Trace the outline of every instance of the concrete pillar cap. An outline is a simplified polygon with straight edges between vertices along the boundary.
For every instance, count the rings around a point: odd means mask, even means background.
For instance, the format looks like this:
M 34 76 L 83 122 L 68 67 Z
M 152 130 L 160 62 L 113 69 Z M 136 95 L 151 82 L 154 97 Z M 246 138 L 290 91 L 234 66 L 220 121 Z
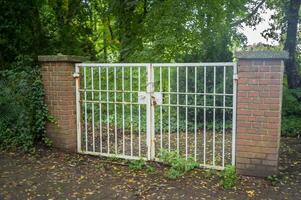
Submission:
M 286 51 L 240 51 L 235 53 L 235 56 L 237 59 L 258 60 L 266 59 L 271 60 L 281 60 L 288 59 L 289 57 L 289 53 Z
M 57 55 L 42 55 L 38 56 L 38 61 L 41 62 L 70 62 L 74 63 L 86 61 L 89 59 L 87 57 L 71 55 L 65 55 L 59 54 Z

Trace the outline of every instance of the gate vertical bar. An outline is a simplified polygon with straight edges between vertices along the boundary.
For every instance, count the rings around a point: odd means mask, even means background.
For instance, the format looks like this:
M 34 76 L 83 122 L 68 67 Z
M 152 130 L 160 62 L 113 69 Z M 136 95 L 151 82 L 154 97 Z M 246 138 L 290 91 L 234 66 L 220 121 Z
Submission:
M 150 160 L 154 159 L 155 157 L 155 147 L 154 138 L 155 140 L 154 131 L 154 106 L 153 102 L 154 84 L 153 68 L 152 64 L 148 64 L 150 65 L 147 65 L 147 107 L 147 144 L 148 152 L 147 159 Z
M 160 147 L 162 150 L 163 146 L 163 124 L 162 122 L 163 118 L 162 114 L 163 110 L 162 105 L 160 105 Z M 162 67 L 159 68 L 160 70 L 159 78 L 160 82 L 160 92 L 162 92 Z
M 204 141 L 203 139 L 203 164 L 206 165 L 206 111 L 207 113 L 206 106 L 206 74 L 207 76 L 206 71 L 206 65 L 204 68 L 204 85 L 203 83 L 204 89 L 204 103 L 203 101 L 204 106 L 203 117 L 204 122 L 203 129 L 203 135 L 204 133 L 203 137 Z
M 236 142 L 236 122 L 237 100 L 237 78 L 238 80 L 237 73 L 237 66 L 236 62 L 233 66 L 233 103 L 232 108 L 233 106 L 232 119 L 232 165 L 235 166 L 235 162 Z
M 75 65 L 75 72 L 74 76 L 76 79 L 76 106 L 77 114 L 76 112 L 77 126 L 77 152 L 81 152 L 81 118 L 80 120 L 81 116 L 80 99 L 80 90 L 79 92 L 80 86 L 80 70 L 79 66 Z
M 197 94 L 196 96 L 197 90 L 197 67 L 194 67 L 195 69 L 194 68 L 195 72 L 195 81 L 194 79 L 195 85 L 195 93 L 194 97 L 195 102 L 194 106 L 195 104 L 194 113 L 194 122 L 195 136 L 194 140 L 195 138 L 194 144 L 195 142 L 194 146 L 195 144 L 194 155 L 194 159 L 196 162 L 197 158 Z
M 132 86 L 132 66 L 130 66 L 130 155 L 133 156 L 133 111 L 132 113 L 133 107 L 133 99 L 132 95 L 133 91 Z
M 91 109 L 92 115 L 92 138 L 93 136 L 92 141 L 93 143 L 92 144 L 93 152 L 95 152 L 95 125 L 94 121 L 95 123 L 94 116 L 94 101 L 93 103 L 94 99 L 94 69 L 92 66 L 91 71 L 91 93 L 92 103 L 91 107 L 92 105 L 92 111 Z
M 179 148 L 179 68 L 177 65 L 177 149 L 178 153 L 180 151 Z
M 222 167 L 226 166 L 225 165 L 225 107 L 226 105 L 225 106 L 226 97 L 225 99 L 226 95 L 226 66 L 224 66 L 223 69 L 223 121 L 222 138 Z
M 117 108 L 116 101 L 117 103 L 116 88 L 116 67 L 114 67 L 114 113 L 115 117 L 114 115 L 115 122 L 114 120 L 115 124 L 115 128 L 114 126 L 115 130 L 114 131 L 115 136 L 114 140 L 115 138 L 115 154 L 119 153 L 116 151 L 118 151 L 117 144 L 118 144 L 117 137 Z
M 139 146 L 138 154 L 140 158 L 141 156 L 141 118 L 140 120 L 141 116 L 141 107 L 139 103 L 138 108 L 138 148 Z M 142 91 L 141 90 L 140 83 L 140 73 L 141 75 L 140 71 L 141 67 L 138 67 L 138 92 Z
M 107 65 L 106 70 L 106 81 L 107 97 L 107 152 L 109 155 L 110 151 L 110 131 L 109 133 L 110 129 L 109 114 L 109 68 Z
M 88 151 L 88 130 L 87 123 L 88 125 L 87 116 L 87 80 L 86 80 L 87 78 L 86 67 L 84 67 L 84 98 L 85 104 L 84 102 L 85 116 L 85 143 L 86 147 L 85 145 L 85 150 Z
M 185 70 L 186 75 L 185 80 L 185 84 L 186 82 L 185 87 L 185 119 L 186 123 L 185 128 L 185 153 L 186 151 L 185 155 L 186 161 L 188 157 L 188 93 L 187 95 L 188 91 L 188 69 L 186 65 Z
M 169 104 L 168 109 L 168 149 L 170 152 L 171 148 L 171 105 L 170 107 L 171 102 L 170 100 L 171 96 L 170 93 L 171 93 L 170 89 L 171 89 L 170 72 L 170 67 L 168 67 L 168 106 Z
M 216 151 L 215 147 L 216 149 L 216 129 L 215 131 L 216 127 L 215 128 L 216 124 L 216 121 L 215 123 L 216 119 L 216 68 L 214 65 L 214 70 L 213 74 L 214 72 L 213 88 L 213 156 L 212 154 L 213 158 L 213 166 L 215 166 L 216 156 L 215 157 L 216 152 L 214 151 Z
M 124 104 L 125 100 L 125 97 L 124 92 L 125 94 L 124 89 L 125 91 L 124 86 L 124 67 L 122 67 L 122 141 L 123 151 L 123 155 L 125 155 L 125 102 Z
M 99 126 L 100 142 L 100 151 L 102 154 L 102 134 L 103 136 L 102 129 L 102 105 L 101 100 L 102 102 L 101 86 L 101 67 L 98 68 L 99 78 L 98 76 L 99 84 Z

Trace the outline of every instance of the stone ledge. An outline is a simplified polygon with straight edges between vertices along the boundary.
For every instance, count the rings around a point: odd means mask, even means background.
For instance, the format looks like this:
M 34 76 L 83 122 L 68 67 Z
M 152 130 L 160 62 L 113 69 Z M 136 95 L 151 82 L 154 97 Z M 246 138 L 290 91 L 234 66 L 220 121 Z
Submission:
M 239 59 L 249 59 L 256 60 L 267 59 L 271 60 L 272 59 L 281 60 L 288 59 L 289 57 L 289 53 L 286 51 L 240 51 L 242 52 L 237 52 L 235 53 L 235 57 Z
M 41 62 L 72 62 L 74 63 L 86 61 L 89 59 L 87 57 L 71 55 L 41 55 L 39 56 L 38 57 L 38 61 Z

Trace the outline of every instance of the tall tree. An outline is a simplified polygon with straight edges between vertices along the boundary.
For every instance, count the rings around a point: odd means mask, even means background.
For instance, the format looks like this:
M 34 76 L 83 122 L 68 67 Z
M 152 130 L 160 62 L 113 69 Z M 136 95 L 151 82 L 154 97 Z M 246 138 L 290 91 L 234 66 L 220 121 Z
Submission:
M 18 1 L 0 0 L 0 22 L 1 20 L 0 29 L 0 64 L 1 68 L 8 66 L 4 64 L 14 61 L 17 56 L 24 55 L 36 56 L 39 53 L 43 53 L 46 46 L 47 46 L 47 42 L 43 36 L 40 20 L 40 14 L 39 9 L 42 4 L 42 0 L 22 1 Z
M 246 0 L 230 1 L 210 0 L 212 1 L 198 0 L 188 0 L 184 1 L 180 0 L 154 0 L 147 4 L 147 13 L 144 19 L 142 37 L 143 50 L 137 51 L 130 55 L 133 58 L 138 58 L 145 62 L 153 61 L 156 62 L 168 62 L 172 61 L 183 62 L 221 60 L 219 61 L 231 60 L 232 55 L 230 47 L 233 41 L 240 38 L 236 30 L 237 26 L 232 26 L 233 22 L 245 17 L 246 13 Z
M 128 61 L 131 54 L 138 50 L 142 50 L 142 34 L 144 19 L 147 13 L 148 0 L 116 0 L 111 2 L 111 7 L 116 16 L 117 26 L 120 44 L 120 56 L 119 61 L 123 62 Z
M 262 34 L 264 37 L 278 40 L 283 46 L 283 48 L 289 52 L 289 59 L 285 61 L 285 70 L 287 77 L 288 87 L 292 89 L 296 88 L 301 87 L 301 79 L 300 75 L 298 71 L 298 65 L 301 64 L 297 59 L 300 52 L 297 47 L 300 41 L 298 40 L 300 37 L 300 32 L 298 32 L 298 27 L 300 24 L 301 12 L 300 8 L 301 4 L 301 0 L 267 0 L 267 7 L 275 11 L 275 14 L 272 15 L 269 29 L 265 30 Z M 280 30 L 280 34 L 278 33 Z
M 289 88 L 296 88 L 301 86 L 301 78 L 299 74 L 298 73 L 298 68 L 296 60 L 296 56 L 297 36 L 298 30 L 299 16 L 300 18 L 299 13 L 301 2 L 301 0 L 290 0 L 288 8 L 286 12 L 287 18 L 287 25 L 286 38 L 284 46 L 284 50 L 287 50 L 289 53 L 289 59 L 285 61 L 286 72 L 287 74 L 288 80 L 288 84 Z

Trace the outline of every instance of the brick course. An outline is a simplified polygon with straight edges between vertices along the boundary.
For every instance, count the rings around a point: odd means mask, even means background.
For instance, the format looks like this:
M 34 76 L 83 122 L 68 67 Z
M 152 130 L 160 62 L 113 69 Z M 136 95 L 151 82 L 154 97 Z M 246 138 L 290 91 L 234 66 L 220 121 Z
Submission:
M 277 173 L 278 169 L 279 146 L 280 134 L 281 110 L 282 89 L 283 63 L 281 59 L 271 60 L 267 60 L 245 59 L 241 58 L 238 62 L 238 77 L 237 102 L 237 126 L 236 149 L 236 165 L 238 173 L 245 175 L 260 176 L 268 176 Z

